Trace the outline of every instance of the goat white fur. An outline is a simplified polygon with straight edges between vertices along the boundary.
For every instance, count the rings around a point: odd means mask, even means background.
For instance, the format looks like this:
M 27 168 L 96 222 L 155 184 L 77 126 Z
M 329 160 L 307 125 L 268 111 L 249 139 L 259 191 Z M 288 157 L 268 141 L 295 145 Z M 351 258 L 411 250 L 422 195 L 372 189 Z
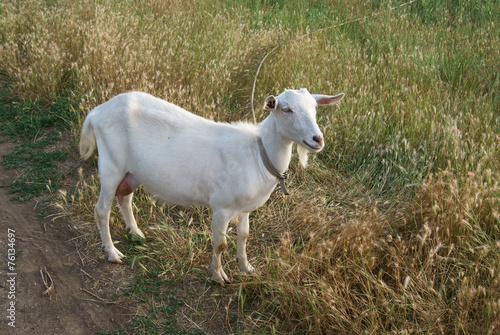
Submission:
M 151 193 L 171 204 L 208 206 L 213 210 L 212 225 L 213 259 L 210 266 L 213 281 L 223 282 L 229 280 L 221 265 L 221 254 L 227 246 L 225 234 L 230 220 L 237 217 L 237 259 L 241 271 L 248 272 L 254 271 L 247 258 L 246 244 L 249 234 L 249 213 L 265 203 L 277 184 L 277 178 L 271 174 L 263 163 L 257 142 L 259 136 L 271 162 L 278 171 L 283 172 L 288 168 L 294 142 L 298 144 L 301 162 L 305 165 L 308 151 L 319 152 L 324 146 L 323 136 L 316 122 L 316 105 L 333 105 L 343 98 L 343 93 L 334 96 L 312 95 L 305 89 L 297 90 L 286 90 L 277 97 L 270 96 L 265 100 L 264 109 L 272 111 L 261 124 L 239 123 L 231 124 L 214 122 L 195 115 L 175 105 L 145 93 L 133 92 L 119 95 L 92 110 L 86 118 L 82 126 L 80 144 L 80 155 L 87 160 L 98 146 L 98 166 L 101 182 L 101 192 L 95 208 L 95 216 L 101 236 L 103 249 L 108 253 L 108 261 L 121 264 L 122 253 L 112 244 L 109 228 L 110 207 L 116 194 L 119 198 L 119 206 L 128 231 L 140 237 L 145 237 L 138 227 L 132 212 L 132 190 L 140 184 Z

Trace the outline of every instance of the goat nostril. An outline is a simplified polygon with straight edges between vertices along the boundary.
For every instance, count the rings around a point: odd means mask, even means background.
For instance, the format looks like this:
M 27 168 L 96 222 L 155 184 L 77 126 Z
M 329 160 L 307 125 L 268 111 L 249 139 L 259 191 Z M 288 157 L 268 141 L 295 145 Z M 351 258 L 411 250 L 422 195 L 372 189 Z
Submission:
M 316 142 L 318 145 L 322 145 L 323 144 L 323 140 L 322 136 L 315 135 L 314 137 L 313 135 L 313 139 L 315 143 Z

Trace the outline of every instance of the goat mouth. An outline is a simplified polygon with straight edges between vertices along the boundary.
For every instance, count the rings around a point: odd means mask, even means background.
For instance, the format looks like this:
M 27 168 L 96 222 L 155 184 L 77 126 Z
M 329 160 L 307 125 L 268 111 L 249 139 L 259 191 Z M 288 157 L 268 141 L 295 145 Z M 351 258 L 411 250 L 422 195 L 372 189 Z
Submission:
M 305 145 L 306 149 L 307 149 L 313 152 L 318 152 L 322 150 L 323 146 L 321 145 L 312 145 L 307 142 L 308 141 L 303 140 L 303 144 Z

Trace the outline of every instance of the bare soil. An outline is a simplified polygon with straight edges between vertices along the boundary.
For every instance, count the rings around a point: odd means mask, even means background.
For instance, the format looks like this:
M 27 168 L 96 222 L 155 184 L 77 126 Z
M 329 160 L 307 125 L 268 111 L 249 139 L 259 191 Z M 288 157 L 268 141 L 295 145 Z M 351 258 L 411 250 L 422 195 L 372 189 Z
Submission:
M 37 201 L 20 202 L 12 199 L 8 186 L 17 176 L 16 170 L 8 170 L 0 163 L 0 263 L 0 334 L 95 334 L 99 331 L 128 327 L 132 316 L 128 304 L 113 300 L 114 294 L 122 292 L 126 287 L 131 276 L 130 267 L 112 265 L 102 257 L 98 259 L 87 255 L 79 242 L 81 237 L 75 224 L 69 221 L 67 217 L 59 218 L 55 215 L 45 219 L 38 215 L 41 209 Z M 50 293 L 43 295 L 46 290 L 40 271 L 43 269 L 50 274 L 53 284 L 53 289 Z M 14 145 L 10 143 L 0 143 L 0 157 L 9 152 Z M 15 265 L 8 264 L 9 249 L 15 249 Z M 9 246 L 8 233 L 9 229 L 15 234 L 14 244 Z M 8 310 L 13 304 L 15 311 Z

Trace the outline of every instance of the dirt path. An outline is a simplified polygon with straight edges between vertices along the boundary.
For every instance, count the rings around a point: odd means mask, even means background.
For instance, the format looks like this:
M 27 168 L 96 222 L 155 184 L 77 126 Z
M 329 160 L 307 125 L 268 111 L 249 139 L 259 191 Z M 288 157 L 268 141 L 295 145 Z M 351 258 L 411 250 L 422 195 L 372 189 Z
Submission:
M 124 289 L 130 274 L 128 266 L 117 267 L 109 264 L 103 259 L 93 260 L 81 254 L 86 252 L 77 248 L 78 236 L 73 224 L 65 219 L 45 219 L 38 216 L 34 201 L 22 202 L 13 200 L 8 188 L 3 186 L 0 190 L 0 334 L 95 334 L 99 331 L 126 327 L 132 316 L 124 303 L 112 301 L 112 295 Z M 46 290 L 39 271 L 45 267 L 54 281 L 54 291 L 49 295 L 41 295 Z M 17 175 L 15 170 L 8 170 L 0 163 L 0 186 L 8 185 Z M 0 157 L 12 149 L 12 144 L 0 142 Z M 7 263 L 9 258 L 15 249 L 15 265 Z M 9 229 L 15 237 L 8 238 Z

